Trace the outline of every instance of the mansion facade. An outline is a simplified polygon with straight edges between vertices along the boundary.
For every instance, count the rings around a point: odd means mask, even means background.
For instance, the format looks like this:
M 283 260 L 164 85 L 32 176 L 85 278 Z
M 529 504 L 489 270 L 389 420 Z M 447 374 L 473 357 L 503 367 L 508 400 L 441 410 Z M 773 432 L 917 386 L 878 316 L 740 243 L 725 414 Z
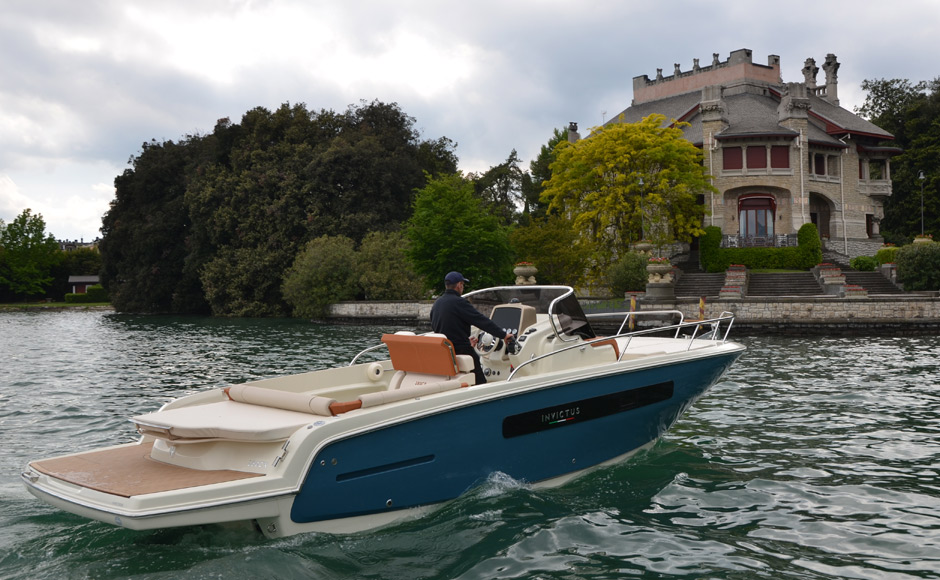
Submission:
M 670 123 L 684 121 L 684 136 L 703 151 L 703 162 L 719 193 L 703 200 L 710 210 L 704 225 L 721 227 L 725 245 L 794 245 L 796 232 L 804 223 L 815 223 L 828 250 L 850 257 L 874 254 L 883 242 L 878 231 L 885 201 L 892 194 L 890 159 L 902 150 L 878 145 L 894 136 L 839 105 L 837 78 L 839 64 L 834 55 L 828 54 L 822 66 L 826 84 L 817 84 L 818 68 L 811 57 L 805 61 L 803 82 L 782 82 L 779 57 L 771 54 L 766 65 L 753 63 L 750 49 L 734 50 L 723 63 L 716 53 L 710 66 L 701 66 L 696 58 L 692 70 L 683 72 L 677 63 L 673 75 L 664 77 L 660 68 L 654 80 L 645 75 L 633 78 L 633 104 L 609 122 L 636 122 L 654 113 L 664 114 Z

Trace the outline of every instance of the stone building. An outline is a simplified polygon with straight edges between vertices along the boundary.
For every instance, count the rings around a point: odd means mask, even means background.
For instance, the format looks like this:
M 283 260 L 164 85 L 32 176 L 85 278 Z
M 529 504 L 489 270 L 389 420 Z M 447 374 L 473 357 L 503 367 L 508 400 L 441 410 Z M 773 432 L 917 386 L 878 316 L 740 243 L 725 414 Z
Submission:
M 740 49 L 723 62 L 716 53 L 710 66 L 701 66 L 696 58 L 690 71 L 682 71 L 677 63 L 673 75 L 664 77 L 660 68 L 654 80 L 645 75 L 633 78 L 634 99 L 630 107 L 608 122 L 636 122 L 653 113 L 665 114 L 668 120 L 689 123 L 683 130 L 687 139 L 703 150 L 705 165 L 719 193 L 703 200 L 710 212 L 704 223 L 722 228 L 725 245 L 795 245 L 795 234 L 804 223 L 816 223 L 827 249 L 850 257 L 874 254 L 883 242 L 878 231 L 885 201 L 891 194 L 890 158 L 901 150 L 878 145 L 894 136 L 839 105 L 837 75 L 840 64 L 832 53 L 824 61 L 825 84 L 817 84 L 818 68 L 811 57 L 805 61 L 803 82 L 782 82 L 779 56 L 769 55 L 767 65 L 752 63 L 752 50 Z

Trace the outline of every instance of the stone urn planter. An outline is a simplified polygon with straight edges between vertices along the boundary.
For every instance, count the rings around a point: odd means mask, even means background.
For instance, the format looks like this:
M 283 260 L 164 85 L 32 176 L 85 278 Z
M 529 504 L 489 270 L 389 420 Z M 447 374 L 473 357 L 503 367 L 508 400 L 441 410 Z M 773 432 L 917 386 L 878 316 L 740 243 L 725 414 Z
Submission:
M 531 264 L 517 264 L 514 268 L 513 272 L 516 277 L 515 284 L 518 285 L 532 285 L 536 284 L 535 276 L 538 272 L 535 266 Z
M 649 263 L 646 267 L 649 276 L 648 283 L 671 283 L 673 280 L 673 266 L 668 263 Z
M 643 255 L 650 255 L 652 251 L 653 247 L 653 243 L 643 242 L 639 242 L 632 245 L 632 250 L 636 253 Z

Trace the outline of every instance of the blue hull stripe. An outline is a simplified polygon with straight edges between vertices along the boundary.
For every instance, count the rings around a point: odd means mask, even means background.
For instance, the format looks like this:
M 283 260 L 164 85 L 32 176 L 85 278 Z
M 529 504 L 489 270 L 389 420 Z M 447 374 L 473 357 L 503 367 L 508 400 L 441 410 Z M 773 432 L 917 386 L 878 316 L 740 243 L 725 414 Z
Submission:
M 484 480 L 493 472 L 501 471 L 518 480 L 536 482 L 581 470 L 625 454 L 661 436 L 693 402 L 721 377 L 741 353 L 733 353 L 705 359 L 602 377 L 468 405 L 439 414 L 425 416 L 350 437 L 327 445 L 315 458 L 291 509 L 291 520 L 300 523 L 358 516 L 452 500 Z M 671 398 L 583 421 L 572 421 L 559 428 L 544 429 L 511 437 L 504 436 L 503 425 L 506 418 L 552 408 L 569 408 L 581 401 L 663 384 L 664 380 L 672 381 L 673 391 Z

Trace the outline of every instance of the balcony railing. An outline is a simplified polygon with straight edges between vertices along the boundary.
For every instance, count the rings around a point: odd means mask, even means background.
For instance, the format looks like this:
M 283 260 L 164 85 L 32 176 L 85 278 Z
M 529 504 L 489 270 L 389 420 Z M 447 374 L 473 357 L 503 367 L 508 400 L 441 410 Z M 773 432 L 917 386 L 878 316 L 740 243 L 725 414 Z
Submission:
M 724 235 L 722 241 L 721 247 L 727 248 L 742 247 L 778 247 L 797 246 L 797 234 L 777 234 L 768 236 L 752 236 L 730 235 Z

